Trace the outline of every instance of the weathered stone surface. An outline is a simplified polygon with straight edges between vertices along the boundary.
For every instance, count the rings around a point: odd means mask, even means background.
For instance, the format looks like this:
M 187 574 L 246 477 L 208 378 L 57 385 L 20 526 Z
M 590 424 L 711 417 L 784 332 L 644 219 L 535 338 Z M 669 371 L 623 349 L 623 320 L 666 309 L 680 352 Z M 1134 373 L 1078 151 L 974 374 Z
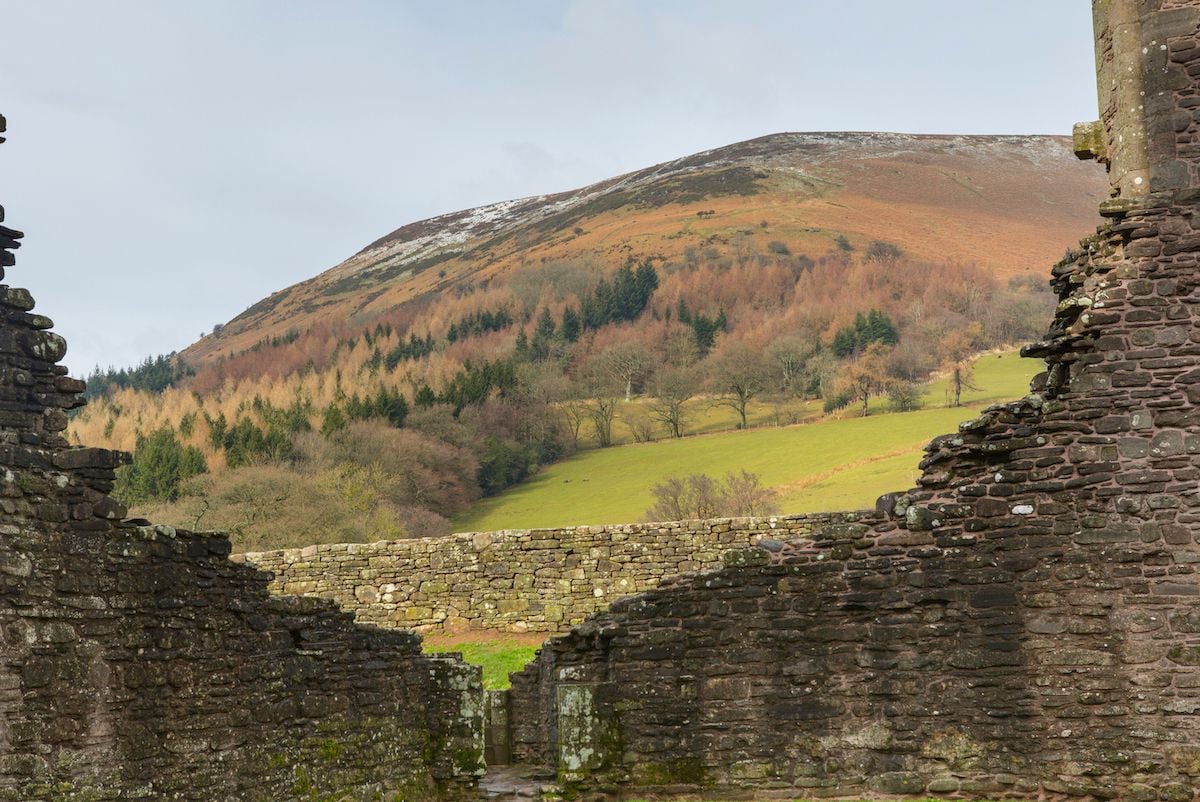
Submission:
M 614 599 L 654 588 L 668 577 L 733 564 L 767 563 L 771 554 L 785 553 L 789 542 L 804 537 L 852 540 L 855 525 L 869 514 L 858 512 L 531 530 L 512 530 L 362 544 L 337 544 L 270 552 L 249 553 L 235 557 L 272 574 L 271 592 L 312 595 L 335 600 L 343 610 L 353 611 L 359 621 L 383 626 L 425 629 L 488 629 L 557 632 L 607 608 Z M 363 563 L 371 565 L 370 578 L 364 577 Z M 737 549 L 756 544 L 759 549 Z

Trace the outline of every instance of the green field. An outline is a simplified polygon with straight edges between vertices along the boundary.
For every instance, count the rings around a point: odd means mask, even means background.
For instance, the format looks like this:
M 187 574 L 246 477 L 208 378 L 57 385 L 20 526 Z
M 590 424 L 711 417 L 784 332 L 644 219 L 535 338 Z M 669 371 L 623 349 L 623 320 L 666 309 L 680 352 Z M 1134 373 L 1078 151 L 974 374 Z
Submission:
M 497 496 L 480 502 L 452 522 L 459 532 L 572 525 L 621 523 L 641 520 L 652 503 L 650 488 L 670 476 L 700 473 L 722 476 L 728 472 L 745 470 L 758 474 L 763 483 L 778 490 L 783 513 L 796 513 L 869 507 L 880 494 L 913 486 L 922 447 L 935 436 L 952 431 L 986 404 L 1018 398 L 1027 392 L 1030 378 L 1044 366 L 1040 360 L 1022 360 L 1014 353 L 982 356 L 975 364 L 975 390 L 964 394 L 965 408 L 946 408 L 946 382 L 933 382 L 925 395 L 926 408 L 914 412 L 885 414 L 886 400 L 879 399 L 870 417 L 826 418 L 814 423 L 695 435 L 681 439 L 585 450 Z M 770 415 L 770 408 L 763 404 L 755 414 L 759 421 Z M 709 416 L 704 424 L 715 425 Z
M 423 647 L 426 652 L 438 653 L 453 652 L 460 653 L 464 661 L 483 667 L 483 686 L 488 689 L 504 689 L 510 687 L 508 673 L 522 670 L 532 659 L 536 651 L 552 633 L 530 634 L 518 634 L 489 631 L 469 633 L 459 635 L 438 633 L 425 635 Z

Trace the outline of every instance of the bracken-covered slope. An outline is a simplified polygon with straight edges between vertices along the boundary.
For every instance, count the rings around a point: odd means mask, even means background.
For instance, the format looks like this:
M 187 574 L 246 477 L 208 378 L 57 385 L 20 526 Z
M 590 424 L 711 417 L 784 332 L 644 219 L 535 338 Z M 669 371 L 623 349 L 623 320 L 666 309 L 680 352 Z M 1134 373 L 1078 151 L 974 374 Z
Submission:
M 1064 137 L 923 135 L 880 133 L 781 133 L 699 153 L 568 192 L 501 202 L 412 223 L 384 236 L 334 268 L 262 299 L 226 325 L 219 335 L 204 337 L 186 352 L 193 362 L 249 347 L 262 339 L 323 321 L 369 321 L 406 302 L 549 260 L 588 257 L 615 267 L 629 256 L 677 257 L 687 250 L 727 245 L 739 236 L 786 243 L 792 252 L 816 255 L 835 249 L 839 235 L 860 248 L 877 239 L 894 243 L 915 259 L 972 263 L 1006 276 L 1036 273 L 1094 226 L 1094 208 L 1105 192 L 1104 174 L 1096 165 L 1077 161 Z

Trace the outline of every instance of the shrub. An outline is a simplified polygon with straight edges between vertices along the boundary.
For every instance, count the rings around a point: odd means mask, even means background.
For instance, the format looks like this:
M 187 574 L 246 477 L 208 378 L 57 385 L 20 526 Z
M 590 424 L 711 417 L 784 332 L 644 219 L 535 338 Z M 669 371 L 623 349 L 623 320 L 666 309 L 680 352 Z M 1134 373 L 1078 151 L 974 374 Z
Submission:
M 783 256 L 790 255 L 791 251 L 788 245 L 781 241 L 775 240 L 770 242 L 769 241 L 767 248 L 770 253 Z
M 381 499 L 400 507 L 423 506 L 444 517 L 457 512 L 479 497 L 476 475 L 480 465 L 470 451 L 415 431 L 390 427 L 380 421 L 349 422 L 329 438 L 307 436 L 300 439 L 300 450 L 313 469 L 345 470 L 347 466 L 370 471 L 373 490 Z
M 732 516 L 747 516 L 760 517 L 774 514 L 779 511 L 776 492 L 772 489 L 761 486 L 759 475 L 742 470 L 740 474 L 728 473 L 725 480 L 724 514 Z
M 333 484 L 316 473 L 301 474 L 283 465 L 256 465 L 192 478 L 184 484 L 179 501 L 171 505 L 147 504 L 136 509 L 138 515 L 180 526 L 228 531 L 236 551 L 253 551 L 329 542 L 368 542 L 381 539 L 384 533 L 371 530 L 366 516 L 349 512 Z
M 646 412 L 640 409 L 623 416 L 623 420 L 634 438 L 635 442 L 642 443 L 651 442 L 654 438 L 654 423 Z
M 171 428 L 165 427 L 154 432 L 148 436 L 139 436 L 131 464 L 119 469 L 114 495 L 129 505 L 151 501 L 172 501 L 178 498 L 182 481 L 195 475 L 205 473 L 207 468 L 203 455 L 197 448 L 180 444 Z
M 898 246 L 889 242 L 878 240 L 873 240 L 869 245 L 865 254 L 866 261 L 881 262 L 894 262 L 900 259 L 903 255 L 902 249 Z
M 919 409 L 923 406 L 922 393 L 923 387 L 915 382 L 897 381 L 891 385 L 888 395 L 889 403 L 892 409 L 898 412 L 913 411 Z
M 761 516 L 774 514 L 778 509 L 775 490 L 761 486 L 758 475 L 744 471 L 739 474 L 729 473 L 722 482 L 704 474 L 694 474 L 683 477 L 671 477 L 651 490 L 656 502 L 646 513 L 646 521 L 665 521 L 722 517 Z
M 823 410 L 826 414 L 848 407 L 853 400 L 854 396 L 849 390 L 842 390 L 824 397 Z

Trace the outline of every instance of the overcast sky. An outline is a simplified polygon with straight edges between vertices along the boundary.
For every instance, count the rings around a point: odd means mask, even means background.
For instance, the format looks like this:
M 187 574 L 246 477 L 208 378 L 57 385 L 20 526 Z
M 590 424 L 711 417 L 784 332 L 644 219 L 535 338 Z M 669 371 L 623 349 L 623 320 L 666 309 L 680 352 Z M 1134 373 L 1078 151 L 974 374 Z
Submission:
M 940 133 L 1069 133 L 1072 123 L 1097 117 L 1088 0 L 577 0 L 543 1 L 183 0 L 0 0 L 0 110 L 9 120 L 8 143 L 0 147 L 0 196 L 10 224 L 28 234 L 7 282 L 28 287 L 71 345 L 67 363 L 76 373 L 181 348 L 272 291 L 324 271 L 381 235 L 415 219 L 509 198 L 564 190 L 682 155 L 778 131 L 865 130 Z

